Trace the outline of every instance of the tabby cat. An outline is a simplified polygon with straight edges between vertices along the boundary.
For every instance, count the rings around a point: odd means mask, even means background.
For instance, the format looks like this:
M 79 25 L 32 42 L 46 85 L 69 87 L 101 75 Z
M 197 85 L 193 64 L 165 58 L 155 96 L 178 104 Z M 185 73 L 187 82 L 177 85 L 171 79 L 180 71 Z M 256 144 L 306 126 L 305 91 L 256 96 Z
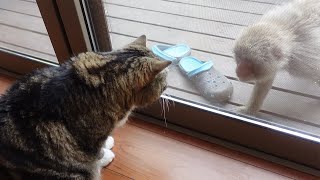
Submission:
M 0 99 L 0 179 L 87 179 L 100 179 L 100 169 L 110 162 L 114 157 L 112 152 L 106 153 L 109 147 L 107 140 L 109 135 L 116 126 L 124 123 L 132 110 L 136 107 L 146 106 L 157 100 L 166 87 L 166 68 L 171 62 L 158 60 L 146 46 L 146 37 L 143 35 L 122 49 L 106 53 L 97 53 L 91 52 L 81 53 L 59 67 L 50 67 L 37 70 L 17 81 Z

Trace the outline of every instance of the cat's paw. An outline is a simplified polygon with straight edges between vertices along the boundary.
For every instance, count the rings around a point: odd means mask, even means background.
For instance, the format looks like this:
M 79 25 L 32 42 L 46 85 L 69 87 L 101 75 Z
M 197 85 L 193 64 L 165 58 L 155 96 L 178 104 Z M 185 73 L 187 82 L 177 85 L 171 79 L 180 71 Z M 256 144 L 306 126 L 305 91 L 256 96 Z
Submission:
M 114 138 L 112 136 L 108 136 L 108 137 L 104 144 L 102 148 L 111 149 L 113 148 L 114 144 Z
M 101 159 L 98 162 L 100 167 L 104 167 L 108 165 L 110 163 L 111 163 L 115 156 L 115 154 L 110 150 L 113 148 L 114 144 L 114 140 L 112 136 L 108 136 L 107 140 L 105 141 L 101 150 L 102 155 L 103 155 Z
M 100 167 L 104 167 L 111 163 L 114 158 L 115 158 L 115 154 L 109 149 L 105 148 L 102 148 L 103 157 L 98 161 L 98 163 Z

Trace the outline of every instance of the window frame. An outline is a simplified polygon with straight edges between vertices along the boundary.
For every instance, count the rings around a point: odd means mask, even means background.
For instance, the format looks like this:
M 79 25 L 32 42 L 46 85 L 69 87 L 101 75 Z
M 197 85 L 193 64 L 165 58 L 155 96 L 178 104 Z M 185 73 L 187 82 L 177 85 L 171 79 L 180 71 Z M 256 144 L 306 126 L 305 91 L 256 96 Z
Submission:
M 166 100 L 173 101 L 175 105 L 170 107 L 170 111 L 166 112 L 165 119 L 164 118 L 162 112 L 160 111 L 161 107 L 160 103 L 156 103 L 146 109 L 138 110 L 138 117 L 144 117 L 153 123 L 165 125 L 165 122 L 173 127 L 173 129 L 178 129 L 182 128 L 190 132 L 191 131 L 190 135 L 200 134 L 225 141 L 245 148 L 254 150 L 261 153 L 271 155 L 279 159 L 286 161 L 286 166 L 318 176 L 320 176 L 320 143 L 316 141 L 318 139 L 311 136 L 306 136 L 293 130 L 286 129 L 285 127 L 280 127 L 258 119 L 255 120 L 247 116 L 241 116 L 219 109 L 215 109 L 208 107 L 191 103 L 180 98 L 170 96 L 162 95 L 161 98 Z M 204 140 L 209 140 L 206 138 L 201 138 L 204 136 L 197 136 Z M 249 153 L 255 155 L 264 158 L 260 155 Z
M 0 65 L 0 69 L 3 71 L 20 75 L 28 73 L 35 69 L 44 67 L 49 65 L 52 66 L 57 66 L 57 64 L 41 59 L 37 57 L 33 57 L 29 55 L 17 52 L 16 51 L 0 47 L 0 60 L 1 58 Z
M 20 75 L 28 73 L 35 69 L 50 66 L 57 66 L 76 54 L 87 51 L 98 51 L 100 50 L 107 51 L 111 50 L 110 38 L 108 33 L 101 33 L 107 31 L 106 23 L 104 28 L 99 28 L 96 32 L 98 33 L 89 32 L 87 21 L 88 16 L 85 14 L 82 8 L 84 4 L 88 5 L 92 8 L 97 8 L 90 15 L 92 22 L 99 22 L 95 19 L 100 19 L 99 23 L 103 23 L 102 12 L 104 15 L 104 10 L 101 1 L 95 0 L 91 1 L 77 0 L 68 1 L 58 0 L 50 0 L 44 1 L 40 0 L 36 0 L 39 9 L 50 39 L 58 61 L 58 63 L 54 63 L 40 57 L 36 57 L 13 50 L 0 47 L 0 69 L 4 72 L 14 73 Z M 107 39 L 104 42 L 92 36 L 96 34 Z M 91 22 L 90 27 L 98 26 L 98 23 L 92 24 Z

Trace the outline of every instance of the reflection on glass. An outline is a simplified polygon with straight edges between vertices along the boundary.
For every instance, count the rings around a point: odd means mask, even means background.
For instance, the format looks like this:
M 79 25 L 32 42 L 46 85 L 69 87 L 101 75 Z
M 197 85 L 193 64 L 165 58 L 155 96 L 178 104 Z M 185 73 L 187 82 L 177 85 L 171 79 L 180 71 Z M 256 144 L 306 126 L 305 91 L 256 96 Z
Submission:
M 0 47 L 8 49 L 25 54 L 47 60 L 53 62 L 57 62 L 56 56 L 49 38 L 43 21 L 39 10 L 35 0 L 26 1 L 14 0 L 1 0 L 0 3 Z
M 206 1 L 198 0 L 194 1 L 180 0 L 167 1 L 157 0 L 152 1 L 146 0 L 109 0 L 104 2 L 110 28 L 113 48 L 119 48 L 142 34 L 146 35 L 149 40 L 147 45 L 151 48 L 157 45 L 169 45 L 169 49 L 160 46 L 157 50 L 160 57 L 169 60 L 175 56 L 185 56 L 189 54 L 183 44 L 191 47 L 190 55 L 195 59 L 176 62 L 170 69 L 168 80 L 170 85 L 166 93 L 183 99 L 215 108 L 219 108 L 232 111 L 247 104 L 253 90 L 253 83 L 239 81 L 236 71 L 237 65 L 234 56 L 233 50 L 236 40 L 245 28 L 257 22 L 265 13 L 290 0 L 260 0 L 255 2 L 238 0 L 228 1 Z M 265 99 L 260 111 L 255 116 L 269 122 L 317 136 L 320 134 L 320 118 L 319 103 L 320 95 L 319 86 L 312 80 L 298 78 L 285 71 L 280 71 L 275 77 L 272 87 Z M 222 94 L 228 97 L 226 102 L 222 103 L 213 102 L 202 89 L 212 91 L 215 85 L 221 87 L 221 92 L 229 92 L 227 84 L 232 83 L 233 90 L 229 100 L 228 93 Z M 214 67 L 214 71 L 202 78 L 193 81 L 190 76 Z M 173 45 L 179 45 L 177 49 L 170 49 Z M 218 81 L 218 77 L 228 79 L 223 81 Z M 299 69 L 295 69 L 296 73 L 300 73 Z M 211 83 L 210 87 L 205 83 Z M 262 98 L 263 93 L 258 97 Z M 248 72 L 239 72 L 245 74 Z

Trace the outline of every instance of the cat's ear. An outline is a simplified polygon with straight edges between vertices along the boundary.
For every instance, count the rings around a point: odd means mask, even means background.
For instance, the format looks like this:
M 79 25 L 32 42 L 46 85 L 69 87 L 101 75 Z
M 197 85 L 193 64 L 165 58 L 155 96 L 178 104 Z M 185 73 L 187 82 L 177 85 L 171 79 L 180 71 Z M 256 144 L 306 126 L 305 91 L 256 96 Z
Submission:
M 147 58 L 147 62 L 149 67 L 150 67 L 148 71 L 145 72 L 148 74 L 141 74 L 141 75 L 144 80 L 145 81 L 140 81 L 135 84 L 137 90 L 141 90 L 142 88 L 146 86 L 154 80 L 157 75 L 171 64 L 171 61 L 162 61 L 158 59 L 152 58 Z
M 165 61 L 154 59 L 152 59 L 151 62 L 151 69 L 153 74 L 156 75 L 162 71 L 171 64 L 171 61 Z
M 146 83 L 153 81 L 154 79 L 157 75 L 171 64 L 171 61 L 165 61 L 153 58 L 150 58 L 149 62 L 150 64 L 150 69 L 148 76 L 149 77 L 147 81 L 149 81 Z
M 146 47 L 146 42 L 147 40 L 145 35 L 142 35 L 139 37 L 134 41 L 127 45 L 128 46 L 141 46 Z

